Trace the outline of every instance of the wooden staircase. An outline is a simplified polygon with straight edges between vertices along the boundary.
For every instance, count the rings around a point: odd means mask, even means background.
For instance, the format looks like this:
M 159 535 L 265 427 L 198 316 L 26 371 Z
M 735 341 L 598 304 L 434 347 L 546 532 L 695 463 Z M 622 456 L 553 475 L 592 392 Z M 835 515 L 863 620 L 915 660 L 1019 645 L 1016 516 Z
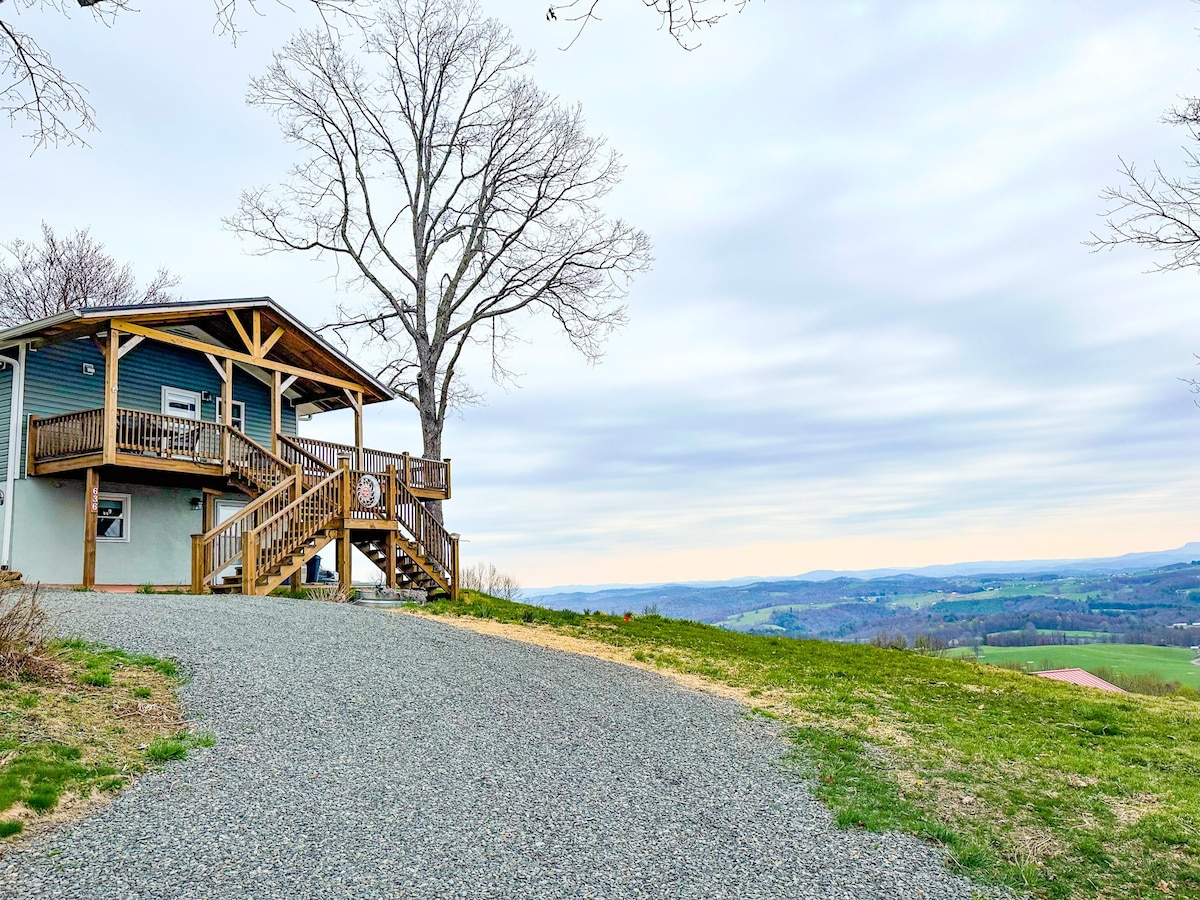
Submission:
M 280 435 L 278 456 L 229 428 L 223 453 L 230 484 L 255 498 L 237 514 L 203 535 L 193 535 L 192 591 L 198 593 L 205 591 L 264 595 L 283 584 L 336 537 L 350 542 L 384 572 L 388 586 L 421 589 L 431 597 L 457 597 L 458 536 L 449 534 L 407 487 L 407 474 L 399 479 L 392 464 L 382 473 L 352 471 L 346 463 L 336 469 L 303 449 L 297 442 Z M 383 486 L 381 502 L 365 508 L 353 488 L 363 478 Z
M 396 588 L 422 590 L 432 599 L 451 597 L 453 593 L 448 579 L 433 559 L 425 555 L 417 542 L 397 539 L 396 556 L 391 562 Z M 355 540 L 351 542 L 387 576 L 389 567 L 389 555 L 387 547 L 387 540 L 372 536 Z

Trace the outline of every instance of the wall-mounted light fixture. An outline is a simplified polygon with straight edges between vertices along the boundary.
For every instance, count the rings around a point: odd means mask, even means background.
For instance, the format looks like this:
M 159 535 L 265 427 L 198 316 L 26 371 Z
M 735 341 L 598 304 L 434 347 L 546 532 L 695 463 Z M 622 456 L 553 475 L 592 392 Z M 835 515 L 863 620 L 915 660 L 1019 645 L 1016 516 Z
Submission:
M 190 505 L 192 510 L 200 510 L 203 505 L 203 499 L 199 497 L 194 497 L 190 499 Z
M 203 402 L 212 402 L 214 398 L 213 394 L 208 391 L 202 391 L 201 396 Z
M 95 374 L 95 368 L 93 364 L 89 363 L 82 363 L 82 374 L 90 376 Z

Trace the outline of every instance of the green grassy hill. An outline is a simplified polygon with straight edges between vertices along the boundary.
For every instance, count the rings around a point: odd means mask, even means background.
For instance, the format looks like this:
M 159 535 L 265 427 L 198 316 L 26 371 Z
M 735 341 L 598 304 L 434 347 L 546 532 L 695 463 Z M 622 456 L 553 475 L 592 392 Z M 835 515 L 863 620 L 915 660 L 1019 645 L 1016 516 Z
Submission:
M 1126 674 L 1154 674 L 1164 679 L 1200 689 L 1200 667 L 1190 662 L 1196 656 L 1190 649 L 1177 647 L 1163 647 L 1127 644 L 1084 644 L 1078 645 L 1023 647 L 981 647 L 980 661 L 987 663 L 1016 663 L 1028 668 L 1081 668 L 1091 672 L 1104 666 Z
M 623 617 L 543 609 L 465 592 L 463 601 L 429 604 L 423 611 L 448 617 L 475 616 L 530 627 L 530 641 L 548 630 L 578 638 L 647 666 L 704 678 L 733 688 L 762 712 L 787 722 L 794 752 L 790 759 L 844 827 L 903 830 L 947 846 L 952 866 L 981 881 L 1000 882 L 1042 898 L 1127 898 L 1200 897 L 1200 702 L 1185 698 L 1105 693 L 977 663 L 859 645 L 746 634 L 655 615 Z

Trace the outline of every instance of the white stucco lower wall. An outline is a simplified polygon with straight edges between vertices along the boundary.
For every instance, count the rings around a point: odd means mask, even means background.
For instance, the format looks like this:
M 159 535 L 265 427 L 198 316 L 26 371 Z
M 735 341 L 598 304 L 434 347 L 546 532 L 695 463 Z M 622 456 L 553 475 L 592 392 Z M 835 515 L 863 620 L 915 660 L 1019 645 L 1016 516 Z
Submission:
M 97 541 L 96 580 L 98 584 L 130 584 L 187 585 L 190 581 L 190 555 L 191 535 L 202 530 L 202 511 L 191 507 L 191 499 L 203 496 L 199 489 L 107 482 L 101 479 L 100 491 L 129 494 L 128 542 Z M 38 582 L 76 584 L 82 581 L 84 514 L 84 485 L 82 480 L 52 477 L 23 478 L 16 483 L 12 501 L 16 504 L 14 517 L 12 567 L 23 573 L 27 583 Z

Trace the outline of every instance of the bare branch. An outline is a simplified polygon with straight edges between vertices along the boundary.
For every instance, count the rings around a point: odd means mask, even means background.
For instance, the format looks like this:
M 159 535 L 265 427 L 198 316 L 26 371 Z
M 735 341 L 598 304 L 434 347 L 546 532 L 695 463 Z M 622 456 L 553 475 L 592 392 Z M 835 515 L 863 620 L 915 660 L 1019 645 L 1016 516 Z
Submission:
M 87 145 L 83 135 L 96 130 L 95 112 L 86 97 L 86 89 L 58 68 L 49 54 L 34 39 L 11 22 L 0 19 L 0 112 L 7 115 L 12 126 L 23 123 L 30 129 L 24 136 L 31 140 L 34 151 L 48 145 Z M 136 12 L 129 0 L 8 0 L 0 0 L 0 8 L 5 14 L 18 15 L 24 10 L 47 10 L 69 18 L 73 10 L 86 9 L 94 22 L 110 27 L 119 12 Z M 365 0 L 300 0 L 316 8 L 327 30 L 335 32 L 342 22 L 368 22 L 362 10 L 367 7 Z M 242 32 L 237 23 L 238 0 L 214 0 L 216 16 L 214 31 L 231 39 L 234 43 Z M 254 14 L 260 15 L 259 0 L 242 0 Z M 274 0 L 274 4 L 290 10 L 286 0 Z
M 689 36 L 703 29 L 716 25 L 732 11 L 739 14 L 750 0 L 640 0 L 643 6 L 656 12 L 660 19 L 660 28 L 667 31 L 682 48 L 689 50 L 699 45 L 687 43 Z M 569 2 L 551 3 L 545 17 L 550 21 L 561 21 L 577 26 L 574 35 L 562 49 L 566 50 L 573 46 L 589 23 L 601 20 L 597 12 L 602 0 L 569 0 Z M 717 2 L 721 4 L 718 11 L 711 5 Z
M 438 457 L 447 412 L 480 398 L 458 375 L 467 347 L 487 347 L 496 382 L 514 379 L 504 360 L 516 337 L 514 314 L 543 312 L 558 322 L 568 340 L 591 360 L 599 359 L 605 338 L 626 319 L 622 302 L 631 278 L 650 264 L 649 240 L 642 232 L 603 215 L 600 204 L 621 178 L 620 161 L 602 139 L 588 134 L 580 109 L 560 106 L 525 76 L 532 57 L 514 44 L 510 32 L 467 0 L 394 0 L 381 6 L 353 57 L 329 31 L 301 32 L 278 52 L 266 73 L 252 82 L 248 102 L 274 114 L 284 136 L 303 156 L 276 188 L 246 192 L 227 226 L 256 242 L 261 251 L 304 251 L 337 261 L 361 296 L 352 306 L 341 306 L 324 330 L 345 346 L 375 356 L 379 373 L 421 413 L 425 455 Z
M 31 243 L 18 238 L 0 247 L 4 252 L 0 257 L 0 326 L 9 327 L 77 308 L 157 303 L 176 299 L 168 291 L 179 283 L 178 277 L 161 268 L 144 287 L 139 287 L 130 265 L 121 265 L 104 250 L 104 245 L 93 240 L 86 228 L 60 238 L 46 223 L 42 223 L 41 243 Z

